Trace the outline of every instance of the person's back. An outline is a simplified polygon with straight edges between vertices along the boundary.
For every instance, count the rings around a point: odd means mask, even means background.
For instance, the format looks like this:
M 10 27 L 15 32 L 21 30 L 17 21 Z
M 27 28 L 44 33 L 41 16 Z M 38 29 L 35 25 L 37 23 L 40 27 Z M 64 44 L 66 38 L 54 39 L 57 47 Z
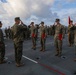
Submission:
M 13 41 L 19 42 L 24 40 L 24 37 L 23 32 L 24 34 L 23 30 L 23 26 L 22 25 L 18 25 L 14 24 L 12 28 L 13 37 Z

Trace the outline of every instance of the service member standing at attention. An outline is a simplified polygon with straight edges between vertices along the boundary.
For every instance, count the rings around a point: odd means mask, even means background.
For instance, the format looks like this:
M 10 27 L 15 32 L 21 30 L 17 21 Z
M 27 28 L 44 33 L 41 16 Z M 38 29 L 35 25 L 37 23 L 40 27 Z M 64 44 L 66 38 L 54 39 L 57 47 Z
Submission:
M 70 24 L 68 27 L 68 38 L 69 46 L 71 47 L 73 45 L 74 41 L 74 32 L 73 28 L 74 24 L 73 26 L 73 21 L 71 19 Z
M 73 27 L 74 33 L 74 40 L 75 52 L 75 56 L 76 54 L 76 23 Z M 74 60 L 76 61 L 76 57 Z
M 36 37 L 37 33 L 36 32 L 36 28 L 33 21 L 32 23 L 31 21 L 31 25 L 30 23 L 31 27 L 30 26 L 31 33 L 32 42 L 33 44 L 32 49 L 36 50 Z
M 2 64 L 6 62 L 4 59 L 5 55 L 5 49 L 4 38 L 3 34 L 2 29 L 1 30 L 2 24 L 0 20 L 0 64 Z
M 60 19 L 56 19 L 56 21 L 55 32 L 54 39 L 56 50 L 56 55 L 54 56 L 58 56 L 61 57 L 62 51 L 62 41 L 64 37 L 64 26 L 60 24 Z
M 45 50 L 45 44 L 47 33 L 45 25 L 44 27 L 44 22 L 41 22 L 40 31 L 40 38 L 41 46 L 41 50 L 39 50 L 44 52 Z
M 11 29 L 12 33 L 13 38 L 12 36 L 13 39 L 15 51 L 15 56 L 16 66 L 19 67 L 24 65 L 25 64 L 21 63 L 22 54 L 23 48 L 24 34 L 24 31 L 26 28 L 21 22 L 20 18 L 18 17 L 15 18 L 15 23 L 12 27 Z

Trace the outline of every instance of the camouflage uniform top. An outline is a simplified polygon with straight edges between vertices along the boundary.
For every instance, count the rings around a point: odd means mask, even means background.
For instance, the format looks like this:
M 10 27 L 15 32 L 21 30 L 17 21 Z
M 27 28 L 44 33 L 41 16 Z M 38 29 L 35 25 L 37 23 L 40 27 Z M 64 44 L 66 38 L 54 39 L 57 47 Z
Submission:
M 40 26 L 40 37 L 42 37 L 42 35 L 44 32 L 46 36 L 47 34 L 47 30 L 45 26 Z
M 36 27 L 35 26 L 31 26 L 30 29 L 31 33 L 31 37 L 34 32 L 35 36 L 37 34 L 36 31 Z
M 73 35 L 73 25 L 69 25 L 68 28 L 68 33 L 72 33 Z
M 11 28 L 12 33 L 12 37 L 13 41 L 18 43 L 19 42 L 23 41 L 24 39 L 24 30 L 27 28 L 23 25 L 18 25 L 14 24 Z
M 73 26 L 74 34 L 74 43 L 76 46 L 76 26 Z
M 64 32 L 64 26 L 60 24 L 58 25 L 56 25 L 55 28 L 55 34 L 54 38 L 56 38 L 60 35 L 58 34 L 62 34 L 64 38 L 65 33 Z
M 0 42 L 3 42 L 4 40 L 2 29 L 0 27 Z

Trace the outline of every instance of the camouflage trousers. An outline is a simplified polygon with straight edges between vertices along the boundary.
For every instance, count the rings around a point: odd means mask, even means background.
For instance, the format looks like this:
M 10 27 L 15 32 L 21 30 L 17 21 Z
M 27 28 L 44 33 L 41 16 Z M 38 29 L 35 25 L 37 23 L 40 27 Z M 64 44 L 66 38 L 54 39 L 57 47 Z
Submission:
M 41 37 L 40 41 L 41 45 L 41 49 L 44 50 L 45 50 L 45 43 L 46 39 L 44 38 L 43 40 Z
M 36 48 L 36 39 L 37 38 L 33 37 L 32 38 L 33 47 Z
M 3 61 L 4 60 L 5 52 L 5 46 L 4 42 L 0 42 L 0 61 Z
M 23 42 L 17 42 L 19 43 L 14 42 L 15 54 L 15 59 L 16 63 L 20 63 L 21 61 L 23 48 Z
M 56 49 L 56 53 L 59 54 L 63 53 L 62 52 L 62 40 L 54 39 Z
M 74 43 L 74 34 L 69 34 L 68 37 L 69 45 L 73 45 Z

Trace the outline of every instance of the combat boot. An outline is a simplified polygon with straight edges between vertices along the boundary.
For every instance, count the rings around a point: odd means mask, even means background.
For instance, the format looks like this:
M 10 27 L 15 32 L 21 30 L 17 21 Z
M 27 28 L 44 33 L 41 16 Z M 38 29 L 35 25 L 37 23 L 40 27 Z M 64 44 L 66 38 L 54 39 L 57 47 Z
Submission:
M 36 46 L 35 47 L 34 45 L 33 50 L 36 50 Z
M 61 57 L 63 55 L 59 54 L 58 57 Z
M 59 54 L 59 50 L 57 48 L 56 52 L 57 51 L 55 55 L 56 56 L 60 55 Z
M 45 49 L 42 49 L 42 52 L 45 52 Z
M 30 49 L 34 49 L 34 45 L 33 47 Z
M 60 55 L 58 54 L 58 53 L 54 55 L 56 56 Z
M 19 67 L 24 66 L 24 64 L 22 63 L 16 63 L 16 66 Z
M 69 44 L 69 47 L 71 47 L 71 44 Z
M 41 47 L 40 51 L 44 50 L 42 49 Z
M 61 57 L 62 55 L 62 53 L 60 51 L 58 57 Z
M 59 51 L 59 53 L 58 57 L 61 57 L 62 55 L 62 51 Z

